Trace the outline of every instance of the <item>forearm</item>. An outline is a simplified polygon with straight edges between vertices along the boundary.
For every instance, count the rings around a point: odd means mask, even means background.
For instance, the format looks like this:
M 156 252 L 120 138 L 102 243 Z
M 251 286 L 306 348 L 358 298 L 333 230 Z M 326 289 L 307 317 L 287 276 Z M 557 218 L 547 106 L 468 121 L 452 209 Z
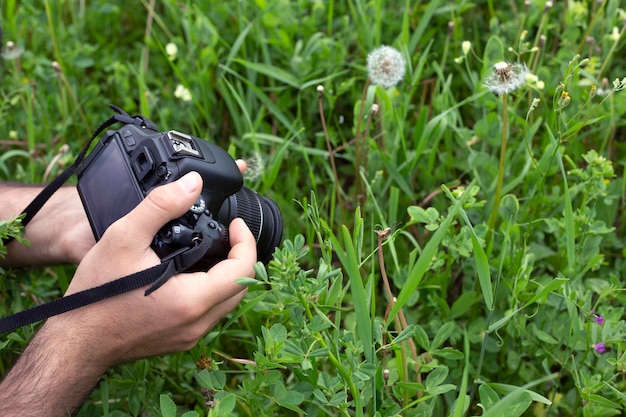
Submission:
M 13 368 L 0 385 L 0 416 L 29 416 L 33 415 L 58 416 L 68 416 L 77 410 L 106 370 L 106 366 L 100 364 L 92 357 L 93 349 L 84 345 L 85 338 L 71 333 L 81 326 L 68 326 L 60 325 L 61 321 L 50 319 L 36 335 Z
M 0 265 L 7 266 L 31 266 L 78 262 L 82 256 L 93 244 L 93 239 L 89 240 L 88 222 L 75 187 L 62 187 L 46 202 L 40 211 L 31 221 L 25 229 L 24 237 L 30 242 L 30 247 L 14 240 L 7 245 L 7 259 L 0 259 Z M 0 219 L 6 219 L 19 215 L 24 209 L 39 193 L 43 187 L 29 185 L 0 183 Z M 84 235 L 88 239 L 78 238 Z

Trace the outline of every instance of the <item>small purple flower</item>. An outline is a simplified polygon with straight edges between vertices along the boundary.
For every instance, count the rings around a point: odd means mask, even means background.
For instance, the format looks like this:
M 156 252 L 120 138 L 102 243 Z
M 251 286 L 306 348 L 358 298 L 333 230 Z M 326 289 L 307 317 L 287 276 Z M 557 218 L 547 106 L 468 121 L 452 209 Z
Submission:
M 607 350 L 605 342 L 600 342 L 596 344 L 591 345 L 593 346 L 591 347 L 598 352 L 600 354 L 604 353 Z
M 604 315 L 602 314 L 598 315 L 594 315 L 593 317 L 593 321 L 594 321 L 599 325 L 605 324 L 604 323 Z

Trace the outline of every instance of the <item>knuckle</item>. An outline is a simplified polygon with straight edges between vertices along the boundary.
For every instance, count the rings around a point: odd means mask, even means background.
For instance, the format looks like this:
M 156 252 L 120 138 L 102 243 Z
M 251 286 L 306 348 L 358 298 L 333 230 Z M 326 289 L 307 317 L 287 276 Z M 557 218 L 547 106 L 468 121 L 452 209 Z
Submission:
M 175 303 L 173 312 L 180 321 L 182 325 L 187 325 L 196 322 L 205 312 L 205 308 L 198 303 L 191 300 L 181 300 Z

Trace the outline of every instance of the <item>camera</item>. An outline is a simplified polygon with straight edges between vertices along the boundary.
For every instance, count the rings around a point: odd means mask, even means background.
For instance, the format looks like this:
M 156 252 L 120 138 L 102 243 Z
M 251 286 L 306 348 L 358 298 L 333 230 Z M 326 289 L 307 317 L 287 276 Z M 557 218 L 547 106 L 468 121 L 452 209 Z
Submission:
M 282 239 L 282 217 L 279 209 L 274 202 L 243 186 L 243 177 L 233 158 L 222 148 L 205 140 L 173 130 L 161 132 L 149 119 L 141 118 L 143 123 L 125 124 L 119 130 L 108 130 L 77 170 L 78 183 L 77 188 L 96 240 L 100 239 L 108 227 L 139 204 L 153 188 L 173 181 L 192 171 L 197 171 L 203 178 L 203 187 L 200 196 L 187 213 L 165 225 L 155 236 L 151 246 L 163 262 L 189 250 L 204 239 L 212 239 L 207 254 L 185 271 L 205 271 L 227 256 L 229 249 L 228 226 L 235 217 L 242 217 L 256 239 L 258 260 L 267 263 Z

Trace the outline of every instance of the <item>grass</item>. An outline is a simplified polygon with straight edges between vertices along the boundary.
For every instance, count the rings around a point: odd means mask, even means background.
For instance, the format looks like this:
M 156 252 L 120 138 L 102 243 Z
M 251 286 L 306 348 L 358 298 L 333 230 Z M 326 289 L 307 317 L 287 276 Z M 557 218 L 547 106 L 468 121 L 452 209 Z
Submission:
M 131 10 L 114 2 L 6 0 L 2 5 L 3 51 L 0 105 L 0 180 L 47 182 L 72 161 L 96 127 L 109 116 L 109 102 L 152 118 L 163 130 L 174 129 L 203 137 L 250 161 L 245 184 L 278 203 L 285 219 L 284 242 L 267 268 L 259 267 L 247 297 L 235 311 L 189 352 L 127 364 L 110 370 L 80 412 L 81 416 L 197 415 L 470 416 L 474 415 L 541 416 L 623 415 L 625 406 L 624 240 L 626 235 L 623 118 L 626 108 L 623 54 L 625 14 L 617 0 L 562 2 L 457 2 L 267 0 L 230 2 L 140 1 Z M 0 284 L 2 315 L 60 295 L 73 275 L 72 265 L 28 271 L 9 270 Z M 366 69 L 367 54 L 383 44 L 395 47 L 406 59 L 406 76 L 397 86 L 385 89 L 370 82 Z M 525 63 L 533 76 L 503 100 L 483 85 L 498 61 Z M 26 327 L 0 339 L 0 373 L 5 372 L 37 327 Z M 181 85 L 189 91 L 191 100 L 180 98 Z M 603 341 L 608 349 L 602 354 L 593 347 Z M 167 53 L 170 42 L 178 47 L 175 56 Z

